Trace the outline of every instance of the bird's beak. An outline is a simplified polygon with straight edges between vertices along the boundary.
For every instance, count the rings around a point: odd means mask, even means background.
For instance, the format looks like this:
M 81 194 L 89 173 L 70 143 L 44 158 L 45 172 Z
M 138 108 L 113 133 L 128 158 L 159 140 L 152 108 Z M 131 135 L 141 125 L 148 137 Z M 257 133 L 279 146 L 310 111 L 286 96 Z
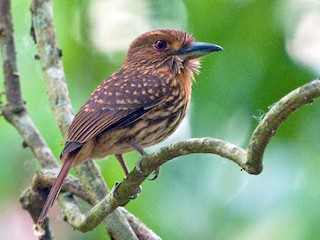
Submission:
M 202 42 L 194 42 L 181 49 L 176 54 L 182 57 L 191 59 L 200 57 L 207 54 L 214 52 L 223 50 L 224 49 L 220 46 L 214 44 Z

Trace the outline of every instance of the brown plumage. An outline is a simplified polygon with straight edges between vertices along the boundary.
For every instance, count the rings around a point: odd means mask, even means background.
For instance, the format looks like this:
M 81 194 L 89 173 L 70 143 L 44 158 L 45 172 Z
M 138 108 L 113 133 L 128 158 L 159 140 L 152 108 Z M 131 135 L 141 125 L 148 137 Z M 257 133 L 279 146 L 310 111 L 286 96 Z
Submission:
M 120 69 L 98 86 L 76 115 L 69 129 L 66 143 L 61 155 L 63 165 L 55 182 L 48 196 L 37 223 L 43 222 L 61 187 L 71 167 L 90 159 L 102 158 L 110 154 L 115 154 L 126 174 L 128 173 L 121 154 L 134 150 L 143 153 L 143 148 L 159 143 L 173 133 L 184 117 L 190 103 L 191 89 L 194 73 L 198 73 L 199 57 L 212 52 L 222 50 L 219 46 L 212 44 L 195 42 L 193 37 L 186 32 L 168 29 L 146 32 L 134 40 L 130 47 L 124 64 Z

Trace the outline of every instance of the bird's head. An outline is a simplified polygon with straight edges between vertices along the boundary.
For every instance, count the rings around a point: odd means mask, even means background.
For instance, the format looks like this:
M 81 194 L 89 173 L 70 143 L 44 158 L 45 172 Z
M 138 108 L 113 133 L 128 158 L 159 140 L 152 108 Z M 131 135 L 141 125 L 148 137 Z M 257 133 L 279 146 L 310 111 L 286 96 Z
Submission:
M 199 65 L 199 58 L 202 56 L 213 52 L 222 50 L 222 47 L 214 44 L 201 42 L 195 42 L 194 37 L 184 31 L 169 29 L 162 29 L 148 32 L 145 33 L 136 38 L 132 43 L 129 49 L 125 62 L 125 66 L 135 69 L 142 72 L 149 72 L 155 74 L 161 74 L 168 72 L 175 75 L 183 73 L 187 73 L 193 76 L 193 72 L 198 72 Z

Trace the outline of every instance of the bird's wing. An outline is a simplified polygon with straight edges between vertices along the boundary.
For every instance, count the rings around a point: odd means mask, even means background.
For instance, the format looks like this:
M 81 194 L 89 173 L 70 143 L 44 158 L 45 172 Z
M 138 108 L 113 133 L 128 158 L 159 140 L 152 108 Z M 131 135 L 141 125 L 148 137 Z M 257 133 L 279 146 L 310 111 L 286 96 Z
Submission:
M 168 79 L 160 78 L 147 74 L 140 75 L 133 73 L 125 73 L 119 71 L 106 80 L 92 93 L 88 101 L 83 105 L 74 119 L 69 129 L 66 145 L 62 153 L 72 152 L 82 146 L 85 142 L 99 134 L 107 132 L 117 128 L 123 128 L 135 122 L 165 99 L 169 95 L 171 86 L 168 83 Z

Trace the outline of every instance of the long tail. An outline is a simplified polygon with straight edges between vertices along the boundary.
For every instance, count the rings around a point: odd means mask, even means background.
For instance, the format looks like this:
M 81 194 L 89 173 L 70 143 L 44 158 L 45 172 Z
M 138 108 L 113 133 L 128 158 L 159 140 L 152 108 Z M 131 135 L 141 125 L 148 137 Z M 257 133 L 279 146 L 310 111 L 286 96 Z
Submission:
M 66 178 L 68 174 L 77 155 L 78 154 L 73 154 L 71 153 L 62 155 L 63 164 L 61 169 L 51 189 L 43 207 L 37 223 L 41 225 L 44 221 L 49 211 L 61 189 L 64 181 Z

